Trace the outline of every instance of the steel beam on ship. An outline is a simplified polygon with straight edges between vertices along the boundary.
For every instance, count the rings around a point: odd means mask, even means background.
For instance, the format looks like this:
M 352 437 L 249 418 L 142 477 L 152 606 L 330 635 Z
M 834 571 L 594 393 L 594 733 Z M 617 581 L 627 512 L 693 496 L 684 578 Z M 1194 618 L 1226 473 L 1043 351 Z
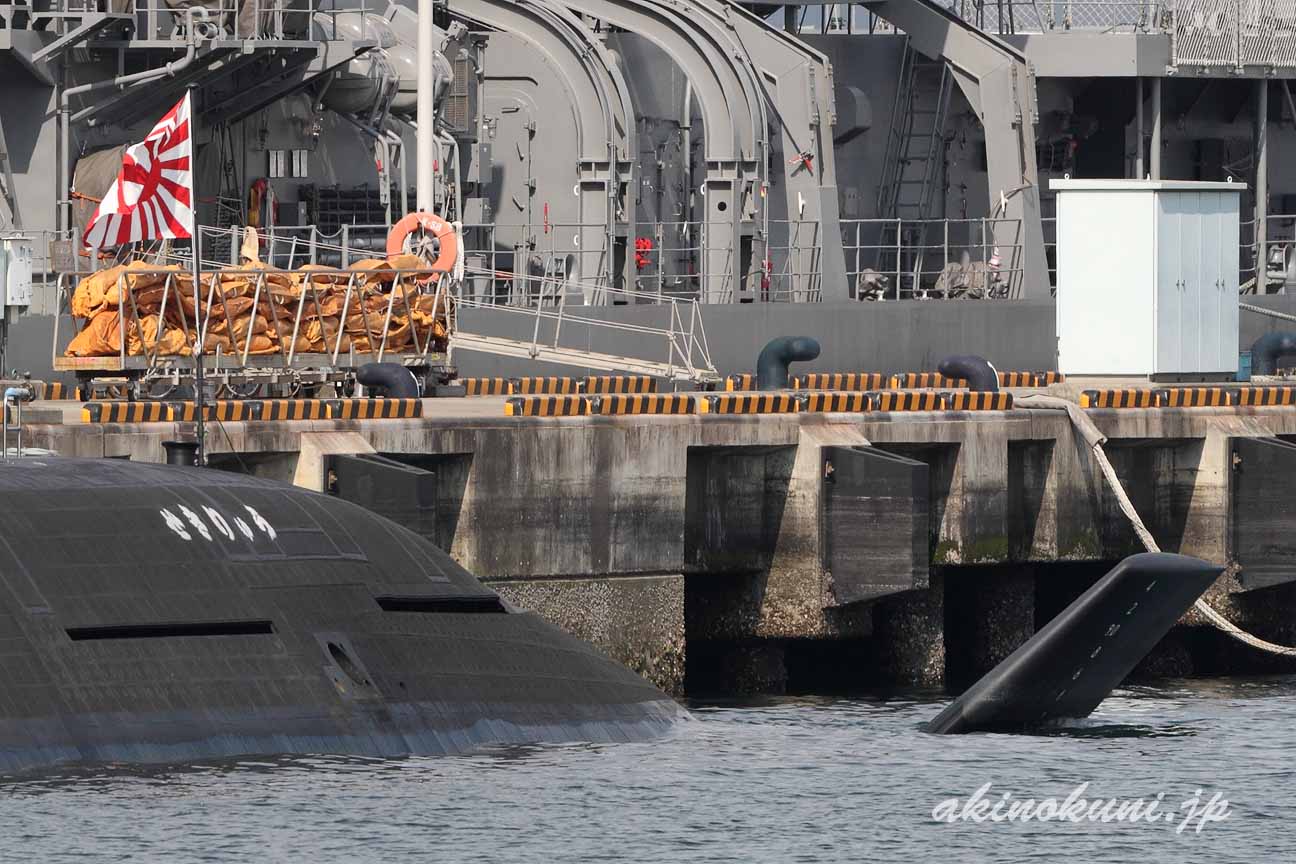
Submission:
M 1024 54 L 999 38 L 990 35 L 929 0 L 869 0 L 861 5 L 906 33 L 915 50 L 933 59 L 944 59 L 984 129 L 991 213 L 1002 207 L 999 217 L 1008 221 L 995 226 L 995 244 L 1018 254 L 1007 262 L 1009 271 L 1020 268 L 1023 275 L 1020 295 L 1024 297 L 1047 297 L 1050 289 L 1041 218 L 1034 131 L 1038 118 L 1034 75 Z M 1015 219 L 1020 227 L 1014 234 L 1010 226 Z
M 636 123 L 628 89 L 618 65 L 605 45 L 591 34 L 569 10 L 556 4 L 494 0 L 454 0 L 451 12 L 468 20 L 507 32 L 527 42 L 556 70 L 565 83 L 566 102 L 575 120 L 578 205 L 575 281 L 581 285 L 586 304 L 601 302 L 598 286 L 615 287 L 634 265 L 627 257 L 626 273 L 617 273 L 617 244 L 635 236 L 633 205 L 618 207 L 621 191 L 635 189 Z M 570 158 L 570 153 L 563 147 L 541 149 L 540 160 Z M 545 111 L 546 121 L 557 122 L 557 115 Z M 626 211 L 624 219 L 618 219 L 618 209 Z M 549 172 L 542 170 L 532 174 L 548 176 Z M 560 111 L 559 106 L 540 106 Z M 558 124 L 559 135 L 565 128 Z
M 761 133 L 759 106 L 752 104 L 752 91 L 720 35 L 704 22 L 688 14 L 688 6 L 669 6 L 646 0 L 559 0 L 573 12 L 596 18 L 641 36 L 662 49 L 684 73 L 699 104 L 706 133 L 704 139 L 705 180 L 703 186 L 707 212 L 701 221 L 705 225 L 703 298 L 714 303 L 735 297 L 744 274 L 741 260 L 743 224 L 751 222 L 762 202 L 755 186 L 762 174 L 756 150 Z

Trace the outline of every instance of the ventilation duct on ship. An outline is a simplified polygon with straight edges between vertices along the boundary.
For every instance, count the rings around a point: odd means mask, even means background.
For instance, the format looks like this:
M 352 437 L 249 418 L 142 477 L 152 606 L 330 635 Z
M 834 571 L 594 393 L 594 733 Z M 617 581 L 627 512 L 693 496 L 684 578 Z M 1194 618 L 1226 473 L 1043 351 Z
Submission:
M 834 128 L 834 145 L 845 144 L 871 128 L 873 121 L 873 112 L 871 102 L 866 94 L 857 87 L 846 85 L 835 88 L 835 99 L 837 111 L 837 121 Z

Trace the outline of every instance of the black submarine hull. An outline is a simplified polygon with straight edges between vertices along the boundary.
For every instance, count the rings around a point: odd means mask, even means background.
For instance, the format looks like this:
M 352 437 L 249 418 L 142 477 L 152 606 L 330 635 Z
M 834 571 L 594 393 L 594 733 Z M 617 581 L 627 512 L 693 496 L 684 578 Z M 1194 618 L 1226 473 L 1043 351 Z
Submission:
M 98 460 L 24 458 L 0 461 L 0 771 L 21 771 L 64 762 L 158 763 L 268 754 L 332 754 L 387 757 L 459 753 L 495 744 L 632 741 L 662 735 L 687 715 L 680 706 L 645 680 L 535 616 L 512 609 L 428 541 L 394 523 L 345 501 L 233 473 Z
M 1086 717 L 1122 681 L 1220 575 L 1223 568 L 1195 558 L 1167 553 L 1140 553 L 1123 560 L 1031 638 L 944 709 L 926 726 L 926 731 L 943 734 L 982 731 L 1019 731 L 1037 728 L 1054 720 Z

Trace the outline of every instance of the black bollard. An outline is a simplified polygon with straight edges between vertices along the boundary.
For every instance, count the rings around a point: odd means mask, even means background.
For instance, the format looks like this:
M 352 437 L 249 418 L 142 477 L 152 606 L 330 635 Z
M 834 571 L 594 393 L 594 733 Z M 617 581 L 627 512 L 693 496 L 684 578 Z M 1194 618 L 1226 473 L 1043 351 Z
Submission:
M 193 467 L 197 466 L 197 441 L 163 441 L 162 444 L 166 452 L 166 464 L 176 466 Z
M 357 369 L 356 381 L 367 388 L 381 389 L 381 395 L 391 398 L 419 398 L 421 394 L 418 380 L 410 369 L 398 363 L 384 362 L 364 364 Z
M 763 391 L 786 389 L 789 385 L 789 363 L 813 360 L 820 356 L 821 348 L 817 340 L 809 337 L 780 337 L 770 341 L 761 351 L 757 363 L 757 389 Z
M 983 358 L 975 355 L 956 355 L 944 359 L 938 366 L 938 371 L 942 376 L 967 380 L 969 390 L 976 392 L 986 392 L 995 393 L 999 392 L 998 374 L 993 365 Z

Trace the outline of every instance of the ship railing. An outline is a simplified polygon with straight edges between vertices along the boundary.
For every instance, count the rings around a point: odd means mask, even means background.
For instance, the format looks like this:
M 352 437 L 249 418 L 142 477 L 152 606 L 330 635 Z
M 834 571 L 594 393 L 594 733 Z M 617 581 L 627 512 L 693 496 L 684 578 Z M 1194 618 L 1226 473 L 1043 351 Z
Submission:
M 635 303 L 666 303 L 674 299 L 700 300 L 708 283 L 708 227 L 696 221 L 637 223 L 635 238 L 626 238 L 624 248 L 608 250 L 606 240 L 596 248 L 582 248 L 581 237 L 607 237 L 604 224 L 544 221 L 539 225 L 499 225 L 482 223 L 464 224 L 463 251 L 477 275 L 470 276 L 465 289 L 498 304 L 529 306 L 554 300 L 553 284 L 561 285 L 567 302 L 601 305 L 627 303 L 632 295 Z M 609 292 L 604 289 L 624 282 L 628 272 L 635 288 Z M 732 222 L 723 224 L 732 233 Z
M 985 2 L 981 0 L 951 0 L 946 7 L 960 17 L 984 31 L 1004 35 L 1074 31 L 1140 33 L 1163 32 L 1167 23 L 1166 0 L 1060 0 L 1056 2 Z
M 391 227 L 383 224 L 343 224 L 333 232 L 326 232 L 313 225 L 303 226 L 288 226 L 272 225 L 256 229 L 261 260 L 281 269 L 292 270 L 306 264 L 318 264 L 344 268 L 361 259 L 385 256 L 385 241 Z M 216 248 L 228 251 L 229 264 L 238 264 L 244 227 L 221 228 L 203 226 L 204 249 Z
M 37 3 L 11 2 L 0 3 L 0 29 L 46 29 L 61 35 L 66 31 L 68 22 L 103 15 L 128 13 L 130 0 L 51 0 L 51 2 Z M 54 26 L 49 27 L 47 22 L 53 22 Z
M 1045 2 L 1014 0 L 988 2 L 984 0 L 941 0 L 945 8 L 983 31 L 1003 35 L 1061 32 L 1070 31 L 1140 33 L 1165 32 L 1168 26 L 1168 0 L 1084 0 Z M 885 33 L 896 33 L 894 26 L 863 6 L 840 3 L 796 6 L 792 25 L 795 32 L 806 34 L 841 35 Z M 768 21 L 781 29 L 787 24 L 781 7 Z
M 54 321 L 53 368 L 63 371 L 109 371 L 154 370 L 162 366 L 189 365 L 180 354 L 162 354 L 164 333 L 178 322 L 185 346 L 206 345 L 215 328 L 222 328 L 235 350 L 207 352 L 215 368 L 249 367 L 307 368 L 321 365 L 354 367 L 360 362 L 389 360 L 407 365 L 437 365 L 445 361 L 434 326 L 420 327 L 413 314 L 414 297 L 432 294 L 431 321 L 443 318 L 452 333 L 455 310 L 450 271 L 431 268 L 382 270 L 383 280 L 391 280 L 382 310 L 366 310 L 365 299 L 373 295 L 374 272 L 320 267 L 308 270 L 286 271 L 239 267 L 204 261 L 194 322 L 183 308 L 193 288 L 192 271 L 174 266 L 138 267 L 117 276 L 117 355 L 68 358 L 58 352 L 68 339 L 61 330 L 67 317 L 75 334 L 90 321 L 78 326 L 71 312 L 72 295 L 82 274 L 61 274 L 58 280 L 59 312 Z M 274 354 L 253 353 L 257 317 L 264 303 L 270 312 L 268 326 L 279 336 Z M 230 315 L 227 279 L 245 280 L 253 303 L 248 316 Z M 299 287 L 284 319 L 272 289 L 271 277 L 289 276 Z M 154 276 L 147 289 L 163 289 L 157 311 L 141 310 L 132 281 Z M 318 321 L 325 351 L 298 352 L 298 337 Z M 335 328 L 321 312 L 324 290 L 344 291 Z M 395 317 L 401 317 L 410 329 L 407 348 L 388 349 Z M 164 254 L 157 257 L 185 269 L 193 262 L 189 256 Z M 353 313 L 363 322 L 363 333 L 348 334 L 346 322 Z M 369 350 L 356 350 L 350 336 L 365 335 Z M 153 339 L 146 337 L 145 320 L 153 318 Z M 138 340 L 142 353 L 130 353 L 130 338 Z M 371 311 L 382 311 L 381 327 L 371 320 Z
M 1187 65 L 1241 71 L 1250 65 L 1277 69 L 1296 67 L 1296 8 L 1289 3 L 1277 3 L 1272 0 L 1168 0 L 1168 28 L 1171 38 L 1171 62 L 1173 66 Z
M 637 223 L 635 237 L 625 239 L 625 250 L 582 249 L 579 238 L 597 233 L 599 226 L 570 223 L 545 223 L 540 226 L 464 225 L 464 255 L 482 276 L 470 279 L 466 289 L 497 303 L 530 306 L 554 295 L 545 287 L 553 283 L 565 285 L 568 302 L 603 305 L 627 302 L 623 295 L 603 292 L 605 286 L 623 281 L 634 284 L 635 302 L 665 303 L 675 299 L 722 303 L 745 301 L 813 302 L 822 298 L 819 263 L 822 253 L 822 228 L 817 220 L 770 220 L 754 223 L 740 244 L 753 239 L 739 275 L 734 260 L 743 250 L 734 248 L 734 222 L 662 221 Z M 762 266 L 757 237 L 764 236 L 765 260 Z
M 360 0 L 353 9 L 335 9 L 329 0 L 205 0 L 206 20 L 213 30 L 202 35 L 223 40 L 318 40 L 328 35 L 318 31 L 316 14 L 330 16 L 344 11 L 359 12 L 375 8 L 374 0 Z M 184 39 L 184 9 L 168 5 L 167 0 L 96 0 L 129 11 L 136 19 L 136 39 L 149 40 Z M 376 33 L 364 34 L 368 21 L 361 19 L 361 38 L 378 38 Z M 74 4 L 79 0 L 63 0 Z
M 1023 272 L 1023 249 L 1021 223 L 1018 219 L 984 217 L 963 219 L 850 219 L 841 221 L 848 280 L 848 294 L 854 299 L 1005 299 L 1019 296 Z
M 664 344 L 663 359 L 645 358 L 671 378 L 680 370 L 693 379 L 715 374 L 697 292 L 705 273 L 691 274 L 693 297 L 677 289 L 666 292 L 661 277 L 635 279 L 633 289 L 613 284 L 612 268 L 621 264 L 617 249 L 581 247 L 581 237 L 607 237 L 605 224 L 545 222 L 535 243 L 516 242 L 531 235 L 512 226 L 469 224 L 462 225 L 464 277 L 455 298 L 457 307 L 501 315 L 515 322 L 529 322 L 529 356 L 536 358 L 577 350 L 570 345 L 600 341 L 615 343 L 617 334 L 624 334 L 640 345 Z M 637 322 L 612 320 L 599 315 L 592 306 L 657 306 Z M 665 222 L 650 226 L 640 225 L 637 239 L 656 237 L 659 241 L 674 234 Z M 643 255 L 648 260 L 662 249 L 627 242 L 626 256 Z M 672 252 L 701 257 L 702 243 L 686 244 L 687 248 L 673 243 L 666 246 Z M 578 340 L 564 344 L 564 327 L 569 337 L 574 327 Z M 512 244 L 499 235 L 516 238 Z

